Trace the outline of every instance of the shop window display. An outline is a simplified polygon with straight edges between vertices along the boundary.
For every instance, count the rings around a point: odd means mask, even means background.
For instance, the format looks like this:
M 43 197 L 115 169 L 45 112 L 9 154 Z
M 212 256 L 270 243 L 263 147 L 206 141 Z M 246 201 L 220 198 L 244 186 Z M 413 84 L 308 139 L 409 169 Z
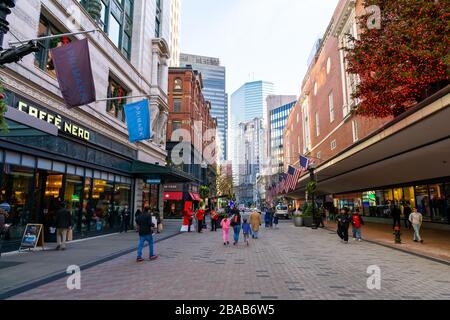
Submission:
M 0 188 L 0 203 L 6 202 L 12 207 L 6 222 L 11 225 L 9 232 L 6 237 L 7 240 L 20 238 L 26 225 L 29 221 L 31 217 L 31 212 L 30 208 L 32 199 L 32 192 L 34 181 L 34 175 L 33 170 L 7 164 L 3 164 L 3 171 L 2 180 Z
M 114 229 L 116 220 L 114 209 L 113 198 L 113 183 L 110 183 L 104 180 L 99 180 L 95 179 L 94 181 L 92 194 L 93 210 L 93 214 L 92 219 L 95 225 L 95 231 L 99 232 L 105 229 Z
M 72 220 L 75 231 L 81 231 L 82 219 L 81 213 L 83 201 L 83 190 L 84 192 L 83 178 L 78 176 L 67 176 L 64 197 L 64 201 L 66 202 L 68 210 L 70 210 L 72 216 Z
M 444 222 L 447 220 L 446 211 L 446 202 L 444 186 L 443 184 L 434 184 L 429 186 L 430 198 L 430 203 L 429 201 L 430 208 L 431 220 L 435 222 Z

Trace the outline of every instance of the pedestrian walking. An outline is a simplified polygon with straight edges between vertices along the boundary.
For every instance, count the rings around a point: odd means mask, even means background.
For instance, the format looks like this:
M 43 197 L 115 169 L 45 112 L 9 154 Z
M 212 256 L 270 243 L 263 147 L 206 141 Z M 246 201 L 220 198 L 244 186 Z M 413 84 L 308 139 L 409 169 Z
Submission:
M 203 222 L 205 217 L 205 210 L 202 208 L 201 208 L 197 211 L 196 215 L 198 228 L 198 233 L 202 233 L 203 226 Z
M 409 217 L 412 212 L 412 210 L 409 204 L 410 203 L 406 203 L 404 207 L 404 213 L 403 211 L 404 216 L 404 220 L 405 228 L 410 230 L 412 227 L 412 225 L 409 219 Z
M 401 226 L 401 211 L 398 205 L 394 204 L 392 208 L 392 212 L 393 224 L 393 229 L 394 231 L 396 226 L 402 227 Z
M 239 239 L 241 228 L 241 214 L 239 210 L 236 209 L 232 210 L 233 214 L 233 215 L 231 219 L 231 226 L 233 227 L 234 235 L 234 245 L 237 245 L 239 241 Z
M 120 233 L 124 232 L 127 233 L 129 226 L 130 217 L 131 213 L 128 208 L 128 206 L 125 206 L 123 210 L 121 212 L 121 220 L 120 229 Z
M 221 222 L 222 233 L 224 245 L 229 245 L 229 234 L 230 224 L 231 222 L 227 215 L 226 214 L 224 218 Z
M 277 215 L 274 215 L 273 221 L 274 227 L 277 229 L 278 228 L 279 218 Z
M 216 232 L 218 227 L 219 213 L 217 213 L 212 207 L 211 211 L 211 215 L 210 213 L 211 219 L 211 230 L 212 232 Z
M 351 218 L 348 213 L 349 213 L 349 209 L 347 208 L 343 208 L 340 213 L 340 214 L 337 218 L 338 225 L 338 229 L 337 232 L 339 236 L 344 243 L 348 243 L 348 231 Z
M 69 231 L 72 227 L 72 216 L 70 212 L 67 208 L 66 202 L 61 202 L 60 209 L 56 212 L 57 244 L 56 250 L 66 250 L 66 243 Z
M 275 207 L 272 207 L 269 213 L 269 224 L 270 228 L 273 228 L 273 220 L 275 216 L 276 211 Z
M 352 226 L 353 240 L 355 241 L 357 240 L 361 242 L 362 241 L 361 232 L 361 228 L 363 224 L 364 226 L 364 222 L 361 215 L 360 214 L 359 209 L 356 209 L 352 216 Z
M 154 253 L 153 229 L 157 226 L 152 222 L 152 217 L 147 207 L 143 213 L 136 218 L 136 222 L 138 227 L 139 233 L 139 245 L 137 255 L 137 262 L 143 262 L 144 260 L 142 257 L 143 249 L 146 241 L 149 246 L 149 259 L 154 260 L 158 258 Z
M 250 217 L 249 217 L 252 230 L 252 235 L 253 239 L 258 239 L 258 234 L 261 224 L 261 216 L 257 211 L 253 211 L 250 215 Z
M 411 223 L 414 231 L 414 235 L 413 238 L 414 242 L 419 242 L 423 243 L 423 240 L 420 235 L 420 229 L 423 222 L 423 218 L 422 214 L 417 211 L 418 210 L 414 208 L 409 216 L 409 220 Z
M 252 231 L 250 224 L 247 221 L 247 219 L 244 219 L 243 222 L 242 227 L 244 239 L 244 243 L 245 241 L 248 247 L 249 244 L 249 238 Z
M 191 211 L 187 208 L 186 207 L 183 211 L 183 225 L 186 226 L 187 224 L 188 228 L 188 232 L 191 232 L 191 228 L 193 219 L 193 215 Z
M 162 222 L 161 218 L 160 213 L 158 210 L 154 210 L 153 215 L 155 219 L 156 217 L 156 225 L 157 223 L 156 231 L 158 234 L 161 233 L 162 227 Z

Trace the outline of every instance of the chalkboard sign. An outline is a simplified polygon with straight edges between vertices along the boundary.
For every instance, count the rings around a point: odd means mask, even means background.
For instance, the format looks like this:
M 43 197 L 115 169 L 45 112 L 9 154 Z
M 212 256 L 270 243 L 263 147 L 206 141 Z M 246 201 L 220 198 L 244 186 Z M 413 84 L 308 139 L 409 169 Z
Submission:
M 44 248 L 44 242 L 43 225 L 41 224 L 28 224 L 25 229 L 21 243 L 20 248 L 21 249 L 33 249 L 37 247 L 38 246 L 42 246 L 40 247 Z

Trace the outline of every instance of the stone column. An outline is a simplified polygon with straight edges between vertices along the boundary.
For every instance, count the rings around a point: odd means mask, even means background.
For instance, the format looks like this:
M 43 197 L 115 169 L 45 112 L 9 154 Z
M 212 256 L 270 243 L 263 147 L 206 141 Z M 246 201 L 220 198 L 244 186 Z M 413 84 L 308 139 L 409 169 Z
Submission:
M 158 48 L 153 48 L 152 53 L 152 76 L 151 85 L 156 87 L 159 85 L 158 82 L 158 68 L 159 56 L 159 52 Z
M 168 84 L 169 72 L 169 68 L 167 58 L 162 58 L 162 73 L 161 82 L 160 86 L 163 92 L 166 94 L 168 93 Z

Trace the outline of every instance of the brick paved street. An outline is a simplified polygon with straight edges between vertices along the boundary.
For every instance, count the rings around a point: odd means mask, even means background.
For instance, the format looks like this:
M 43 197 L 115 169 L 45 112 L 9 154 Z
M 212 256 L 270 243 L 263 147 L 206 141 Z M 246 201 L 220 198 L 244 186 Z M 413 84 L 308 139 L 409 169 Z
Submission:
M 135 262 L 136 254 L 132 253 L 83 271 L 81 279 L 82 290 L 68 291 L 65 278 L 13 297 L 13 299 L 208 299 L 244 299 L 380 299 L 450 299 L 450 266 L 374 244 L 352 242 L 347 245 L 340 243 L 336 235 L 327 230 L 313 230 L 306 228 L 295 228 L 291 223 L 283 222 L 278 230 L 262 230 L 260 240 L 252 241 L 250 246 L 224 247 L 221 241 L 221 233 L 206 232 L 202 234 L 193 233 L 180 235 L 161 242 L 156 247 L 160 260 L 139 264 Z M 368 290 L 366 284 L 368 275 L 366 271 L 369 265 L 379 265 L 382 273 L 381 290 Z

